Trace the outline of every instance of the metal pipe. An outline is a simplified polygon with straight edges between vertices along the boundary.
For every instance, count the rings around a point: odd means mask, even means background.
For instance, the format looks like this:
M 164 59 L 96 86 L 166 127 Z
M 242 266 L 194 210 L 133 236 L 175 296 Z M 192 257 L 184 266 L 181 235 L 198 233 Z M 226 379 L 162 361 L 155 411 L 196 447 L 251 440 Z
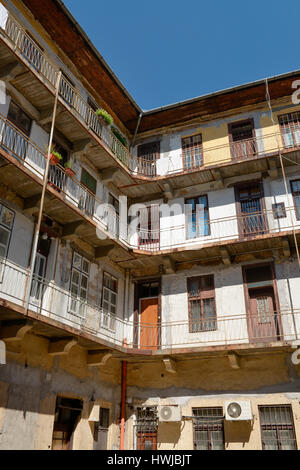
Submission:
M 127 363 L 126 361 L 122 361 L 122 370 L 121 391 L 121 413 L 120 434 L 120 451 L 124 450 L 125 425 L 126 413 L 126 393 L 127 371 Z M 127 345 L 125 339 L 124 341 L 124 347 L 128 346 Z
M 143 112 L 141 112 L 139 116 L 137 124 L 133 138 L 131 145 L 132 150 L 133 148 L 134 147 L 137 134 L 140 124 L 143 114 Z
M 46 189 L 48 181 L 48 177 L 50 161 L 51 150 L 52 146 L 55 122 L 56 116 L 58 99 L 60 83 L 62 73 L 63 72 L 59 71 L 57 78 L 55 99 L 54 104 L 52 122 L 49 140 L 48 150 L 47 157 L 46 166 L 44 176 L 42 192 L 39 211 L 38 220 L 35 229 L 33 246 L 31 255 L 31 259 L 29 277 L 27 285 L 27 290 L 25 300 L 25 310 L 28 311 L 29 305 L 30 294 L 32 285 L 33 274 L 37 255 L 37 249 L 40 230 L 42 218 Z

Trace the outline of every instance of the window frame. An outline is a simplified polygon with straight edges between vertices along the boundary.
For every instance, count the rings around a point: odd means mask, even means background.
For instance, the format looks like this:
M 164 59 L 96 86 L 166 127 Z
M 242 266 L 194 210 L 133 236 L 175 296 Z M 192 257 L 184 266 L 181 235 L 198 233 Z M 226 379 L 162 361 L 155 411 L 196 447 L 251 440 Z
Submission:
M 102 327 L 115 332 L 115 327 L 117 316 L 119 288 L 119 279 L 115 276 L 106 271 L 103 271 L 102 283 L 101 298 L 101 306 L 102 312 L 101 319 L 101 325 Z M 116 282 L 116 289 L 114 290 L 106 286 L 105 285 L 105 276 L 108 276 L 112 280 Z M 109 300 L 104 299 L 105 288 L 109 293 L 109 299 L 111 299 L 111 295 L 115 293 L 116 299 L 116 303 L 114 304 Z M 115 306 L 115 313 L 109 310 L 105 310 L 104 306 L 104 302 L 110 305 L 108 307 Z
M 295 112 L 282 114 L 278 116 L 278 123 L 282 140 L 282 144 L 284 149 L 292 149 L 296 148 L 300 146 L 300 142 L 298 145 L 296 142 L 295 135 L 294 133 L 296 128 L 295 124 L 295 120 L 288 120 L 293 116 L 297 115 L 299 124 L 299 132 L 300 130 L 300 111 Z M 284 138 L 286 126 L 287 125 L 290 131 L 289 133 L 291 134 L 293 142 L 292 145 L 286 145 Z M 283 121 L 286 117 L 287 121 L 286 125 Z
M 215 281 L 213 273 L 208 275 L 195 276 L 187 278 L 187 287 L 188 303 L 189 325 L 189 333 L 193 334 L 198 333 L 207 333 L 218 330 L 217 313 L 216 304 Z M 204 314 L 204 303 L 203 301 L 209 299 L 213 299 L 214 311 L 214 318 L 205 321 Z M 192 318 L 192 308 L 191 306 L 193 301 L 200 301 L 200 316 L 199 321 L 195 322 Z M 212 281 L 212 289 L 202 289 L 202 279 L 211 277 Z M 192 281 L 198 281 L 198 295 L 190 295 L 190 285 Z M 206 321 L 214 323 L 214 328 L 205 329 L 205 325 Z M 197 325 L 197 329 L 193 331 L 194 325 Z
M 147 239 L 141 238 L 141 232 L 140 223 L 139 223 L 137 228 L 138 240 L 138 247 L 150 245 L 156 246 L 158 250 L 160 246 L 161 235 L 160 237 L 160 208 L 159 204 L 152 204 L 148 206 L 147 206 L 141 210 L 147 209 L 148 221 L 148 233 L 152 233 L 152 208 L 156 208 L 155 211 L 158 207 L 157 214 L 155 215 L 158 215 L 157 222 L 158 220 L 157 229 L 153 232 L 158 231 L 158 238 L 154 238 L 150 237 Z M 139 218 L 140 216 L 140 210 L 139 212 Z
M 202 133 L 198 133 L 190 136 L 183 137 L 181 138 L 182 158 L 183 170 L 188 172 L 189 171 L 198 169 L 204 166 L 203 140 Z M 186 155 L 185 153 L 187 149 L 191 150 L 191 165 L 189 168 L 186 164 Z M 195 163 L 196 158 L 195 153 L 196 149 L 200 149 L 199 148 L 201 149 L 201 163 L 200 165 Z M 185 146 L 184 141 L 189 140 L 193 140 L 192 145 L 188 146 L 189 145 Z M 199 138 L 200 136 L 201 143 L 195 144 L 194 139 Z
M 263 431 L 272 430 L 276 432 L 276 437 L 278 449 L 276 450 L 284 450 L 281 448 L 282 444 L 281 439 L 279 431 L 284 430 L 288 430 L 292 431 L 294 439 L 295 449 L 293 450 L 298 450 L 297 440 L 296 436 L 294 414 L 292 404 L 279 404 L 275 405 L 260 405 L 258 406 L 260 426 L 261 436 L 262 450 L 265 450 L 265 445 Z M 289 409 L 291 417 L 291 424 L 262 424 L 262 408 L 276 409 L 285 408 Z
M 197 442 L 196 437 L 196 431 L 207 431 L 207 443 L 208 451 L 215 450 L 211 447 L 213 447 L 212 436 L 212 432 L 217 431 L 221 431 L 223 439 L 223 446 L 225 451 L 225 419 L 223 407 L 192 407 L 193 423 L 193 450 L 198 452 L 201 450 L 196 449 Z M 222 419 L 222 423 L 220 424 L 205 423 L 201 424 L 196 424 L 197 417 L 201 419 L 201 416 L 195 416 L 195 412 L 200 410 L 205 411 L 211 410 L 215 410 L 220 412 L 220 416 L 216 416 L 216 418 Z M 220 429 L 209 429 L 213 426 Z M 197 426 L 202 428 L 204 429 L 197 429 Z
M 296 203 L 296 198 L 298 195 L 300 199 L 300 189 L 299 191 L 294 191 L 293 187 L 293 183 L 298 182 L 299 182 L 300 185 L 300 179 L 296 179 L 294 180 L 290 180 L 291 193 L 293 197 L 294 207 L 296 219 L 298 222 L 300 219 L 300 204 L 299 207 Z M 299 194 L 295 194 L 295 193 L 299 193 Z
M 81 308 L 83 307 L 83 309 L 88 302 L 89 292 L 90 272 L 91 266 L 91 262 L 81 254 L 74 250 L 73 252 L 71 269 L 70 274 L 69 290 L 70 296 L 69 308 L 69 312 L 76 315 L 82 316 Z M 78 288 L 77 297 L 72 293 L 73 275 L 73 271 L 76 271 L 79 275 L 79 282 L 77 286 Z M 86 297 L 87 298 L 83 299 L 80 294 L 82 289 L 82 276 L 85 276 L 87 279 L 87 284 L 86 293 Z M 81 269 L 74 265 L 74 260 L 75 256 L 81 257 Z M 88 264 L 89 268 L 88 273 L 83 270 L 83 263 L 85 260 Z M 80 308 L 76 307 L 76 311 L 72 309 L 72 302 L 80 302 L 79 307 Z
M 29 115 L 15 100 L 11 99 L 8 110 L 7 115 L 7 120 L 10 122 L 21 132 L 28 138 L 30 136 L 33 123 L 33 120 Z M 22 112 L 27 118 L 28 118 L 30 122 L 28 130 L 23 127 L 20 123 L 20 116 Z M 12 120 L 10 116 L 11 107 L 12 105 L 16 106 L 18 109 L 17 119 L 16 120 Z
M 5 231 L 8 233 L 7 243 L 6 246 L 3 244 L 0 245 L 3 246 L 5 250 L 5 256 L 1 259 L 0 264 L 0 284 L 3 280 L 4 268 L 5 263 L 7 259 L 13 230 L 15 221 L 15 212 L 5 205 L 1 203 L 0 204 L 0 227 Z M 11 214 L 12 218 L 12 220 L 10 226 L 9 226 L 2 222 L 2 214 L 3 208 Z
M 210 237 L 211 235 L 211 231 L 210 214 L 209 205 L 208 194 L 203 194 L 198 196 L 185 199 L 185 208 L 188 203 L 189 200 L 193 200 L 197 203 L 195 204 L 196 226 L 196 236 L 194 237 L 189 237 L 189 227 L 188 218 L 190 214 L 185 211 L 185 216 L 186 236 L 186 240 L 194 240 L 200 238 L 206 237 Z M 201 198 L 206 198 L 206 203 L 207 207 L 203 211 L 207 213 L 207 223 L 208 233 L 203 235 L 200 234 L 200 226 L 198 218 L 197 206 L 199 206 L 198 202 L 195 201 L 200 199 Z M 206 223 L 202 226 L 205 228 Z M 193 216 L 194 212 L 192 209 L 192 214 Z
M 246 142 L 252 139 L 254 140 L 256 136 L 255 133 L 255 126 L 254 119 L 252 118 L 249 118 L 238 121 L 234 121 L 228 124 L 228 131 L 230 146 L 230 151 L 231 159 L 234 160 L 246 159 L 253 156 L 257 155 L 257 152 L 254 148 L 254 151 L 245 157 L 244 155 L 236 156 L 234 154 L 234 145 L 239 142 Z M 241 126 L 250 122 L 252 130 L 251 137 L 235 140 L 233 138 L 233 131 L 235 126 Z

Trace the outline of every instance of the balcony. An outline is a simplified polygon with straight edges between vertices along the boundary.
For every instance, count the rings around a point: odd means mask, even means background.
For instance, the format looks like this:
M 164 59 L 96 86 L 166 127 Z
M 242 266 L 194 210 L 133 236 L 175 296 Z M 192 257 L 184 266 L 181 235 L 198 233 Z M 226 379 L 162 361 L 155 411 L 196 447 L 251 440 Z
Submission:
M 68 139 L 72 141 L 74 135 L 84 128 L 85 132 L 95 141 L 102 158 L 94 157 L 98 165 L 106 157 L 105 165 L 109 165 L 112 159 L 124 170 L 127 175 L 142 180 L 158 180 L 175 176 L 201 172 L 200 178 L 202 182 L 213 181 L 209 173 L 211 168 L 260 159 L 278 154 L 277 137 L 281 143 L 281 135 L 270 134 L 263 137 L 255 137 L 218 146 L 203 141 L 203 149 L 197 158 L 191 158 L 187 155 L 180 152 L 170 158 L 164 157 L 151 161 L 132 156 L 129 151 L 106 126 L 102 125 L 88 101 L 87 97 L 83 97 L 64 75 L 62 76 L 59 91 L 59 103 L 77 122 L 76 133 L 72 133 L 69 126 L 62 119 L 61 127 L 66 129 Z M 59 68 L 48 56 L 32 39 L 9 12 L 5 24 L 0 27 L 0 39 L 34 76 L 50 93 L 54 96 Z M 299 139 L 291 147 L 282 146 L 282 150 L 289 152 L 299 149 Z M 45 96 L 45 102 L 49 106 L 45 93 L 41 91 L 41 95 Z M 248 167 L 244 170 L 249 171 Z
M 42 322 L 47 325 L 62 329 L 67 333 L 79 335 L 96 342 L 120 350 L 126 337 L 128 351 L 150 351 L 154 354 L 165 353 L 178 350 L 184 352 L 198 348 L 205 350 L 230 349 L 244 349 L 256 347 L 289 346 L 291 342 L 300 339 L 300 309 L 282 310 L 278 312 L 272 312 L 272 316 L 255 316 L 251 314 L 228 315 L 224 312 L 219 312 L 217 318 L 192 323 L 187 320 L 180 320 L 169 322 L 162 321 L 156 324 L 141 324 L 135 321 L 125 321 L 120 317 L 109 314 L 100 307 L 78 297 L 71 296 L 70 292 L 38 276 L 34 276 L 30 296 L 28 313 L 24 310 L 26 288 L 29 272 L 26 268 L 19 266 L 7 259 L 1 259 L 0 306 L 5 307 L 6 317 L 9 310 Z

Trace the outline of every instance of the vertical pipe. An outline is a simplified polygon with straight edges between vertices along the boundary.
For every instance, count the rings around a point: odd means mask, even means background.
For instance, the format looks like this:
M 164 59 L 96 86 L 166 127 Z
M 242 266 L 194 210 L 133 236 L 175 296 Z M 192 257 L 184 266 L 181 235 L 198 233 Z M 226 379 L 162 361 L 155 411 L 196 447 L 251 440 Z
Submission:
M 125 425 L 126 411 L 126 393 L 127 371 L 127 363 L 126 361 L 122 361 L 122 370 L 121 391 L 121 413 L 120 434 L 120 451 L 124 450 Z M 128 346 L 127 345 L 125 339 L 124 341 L 124 347 Z
M 29 299 L 30 295 L 33 276 L 33 271 L 34 271 L 37 253 L 37 249 L 43 210 L 46 188 L 47 186 L 50 161 L 50 157 L 53 139 L 54 130 L 56 115 L 58 98 L 60 82 L 62 74 L 60 70 L 57 77 L 56 90 L 52 121 L 51 129 L 48 148 L 47 158 L 42 191 L 38 220 L 35 228 L 34 239 L 31 257 L 30 269 L 25 302 L 25 310 L 28 310 L 29 304 Z

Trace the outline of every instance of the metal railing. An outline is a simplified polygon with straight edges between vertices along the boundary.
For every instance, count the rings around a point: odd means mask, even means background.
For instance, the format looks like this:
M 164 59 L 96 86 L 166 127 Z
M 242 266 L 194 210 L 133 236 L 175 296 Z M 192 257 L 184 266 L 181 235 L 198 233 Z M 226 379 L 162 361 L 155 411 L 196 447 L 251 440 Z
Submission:
M 300 339 L 300 308 L 294 307 L 293 311 L 285 308 L 277 312 L 271 310 L 262 314 L 247 313 L 227 315 L 217 304 L 217 314 L 215 318 L 197 320 L 192 322 L 188 320 L 188 308 L 186 312 L 186 319 L 181 319 L 168 322 L 163 321 L 165 311 L 162 307 L 162 321 L 157 323 L 142 323 L 135 321 L 125 321 L 117 315 L 113 315 L 89 300 L 74 296 L 66 289 L 34 274 L 29 304 L 29 309 L 45 318 L 77 330 L 79 334 L 84 332 L 110 343 L 112 346 L 116 345 L 121 346 L 125 337 L 129 348 L 153 350 L 160 350 L 176 348 L 221 346 L 239 344 L 257 344 L 283 342 L 290 342 Z M 13 305 L 24 306 L 29 270 L 14 263 L 7 259 L 0 259 L 1 272 L 0 285 L 0 297 Z M 185 315 L 181 308 L 176 314 L 176 317 Z
M 260 137 L 233 142 L 212 146 L 208 143 L 203 142 L 201 157 L 192 159 L 182 151 L 172 158 L 163 157 L 152 161 L 132 156 L 129 151 L 116 137 L 109 128 L 101 123 L 93 108 L 89 104 L 87 97 L 83 97 L 64 75 L 62 75 L 59 94 L 61 104 L 65 105 L 85 127 L 99 138 L 107 146 L 118 161 L 134 176 L 149 178 L 164 177 L 169 175 L 196 171 L 212 164 L 216 165 L 224 163 L 242 161 L 248 158 L 257 158 L 273 154 L 278 151 L 277 141 L 283 142 L 280 133 L 274 133 Z M 49 86 L 54 94 L 59 68 L 27 33 L 11 13 L 8 13 L 5 30 L 0 30 L 4 35 L 6 44 L 15 52 L 19 54 L 20 59 L 26 62 L 41 80 Z M 293 146 L 282 143 L 281 150 L 299 149 L 300 143 Z
M 100 229 L 104 230 L 114 238 L 118 235 L 118 215 L 110 212 L 106 217 L 106 219 L 100 218 L 97 212 L 98 207 L 104 202 L 99 199 L 83 185 L 73 176 L 68 175 L 63 167 L 59 165 L 50 165 L 48 176 L 49 186 L 63 196 L 65 201 L 73 205 L 80 210 L 82 214 L 94 220 Z M 0 115 L 0 147 L 24 166 L 24 169 L 28 170 L 41 179 L 43 179 L 46 166 L 46 155 L 44 151 L 30 141 L 31 140 L 9 121 Z
M 183 211 L 181 215 L 182 224 L 172 225 L 172 217 L 168 214 L 165 221 L 163 212 L 161 213 L 160 222 L 160 229 L 147 230 L 138 227 L 134 235 L 133 230 L 129 230 L 129 243 L 131 247 L 138 250 L 149 251 L 153 253 L 183 247 L 185 248 L 198 249 L 212 243 L 219 243 L 231 241 L 245 241 L 260 237 L 292 231 L 294 228 L 300 231 L 300 223 L 296 217 L 296 213 L 300 211 L 300 206 L 295 206 L 291 207 L 284 207 L 284 213 L 283 217 L 277 217 L 276 212 L 272 209 L 264 209 L 243 214 L 234 214 L 231 216 L 206 220 L 199 217 L 198 222 L 188 222 L 187 214 Z

